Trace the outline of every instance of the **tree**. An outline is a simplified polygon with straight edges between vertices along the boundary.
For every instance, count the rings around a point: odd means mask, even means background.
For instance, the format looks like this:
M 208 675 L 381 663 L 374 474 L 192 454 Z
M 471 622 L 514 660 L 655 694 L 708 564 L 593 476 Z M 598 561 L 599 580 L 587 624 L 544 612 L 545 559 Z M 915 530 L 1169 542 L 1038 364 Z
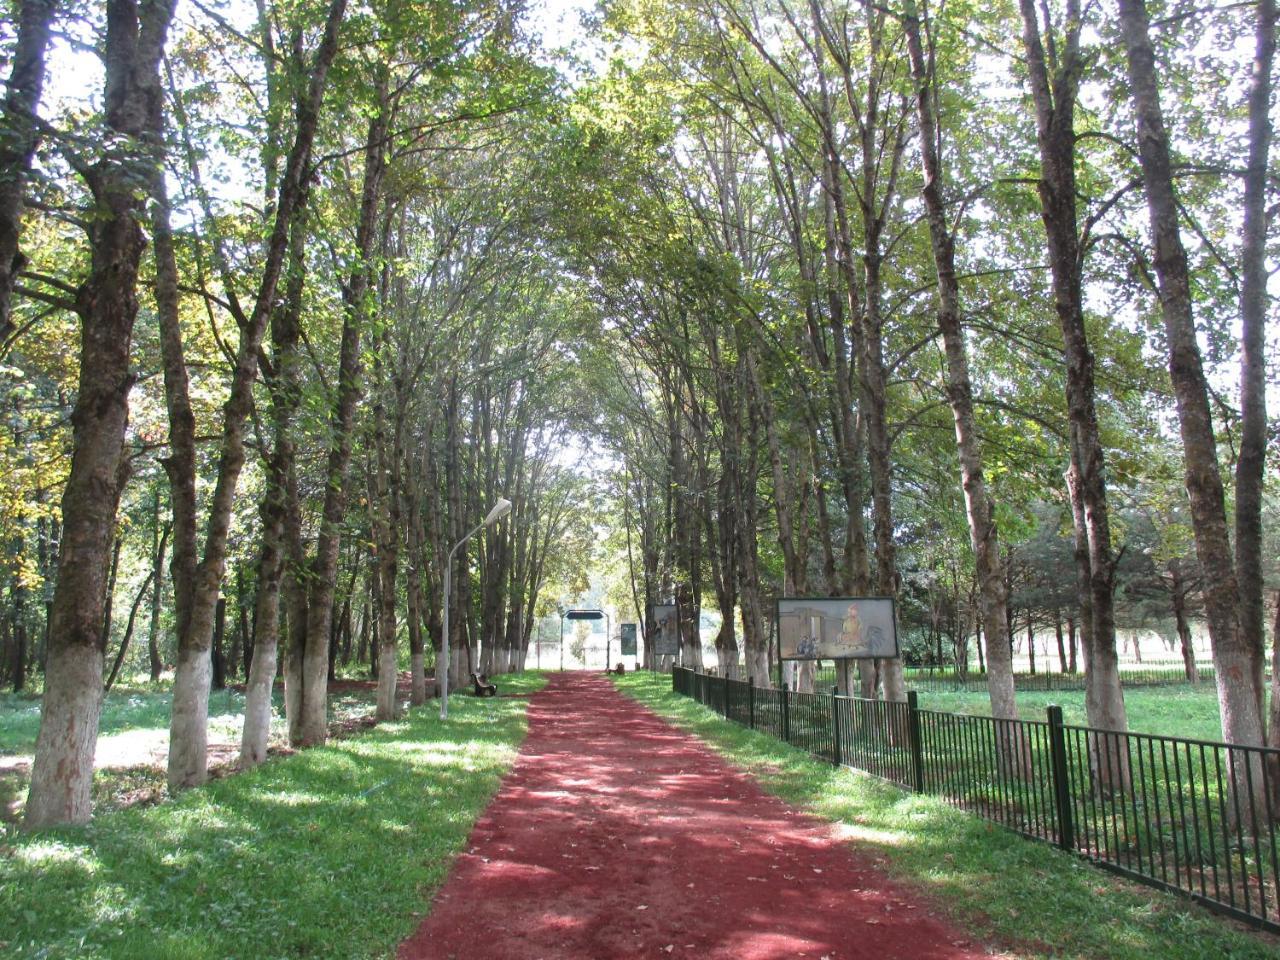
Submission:
M 108 4 L 105 52 L 104 125 L 109 138 L 96 158 L 75 157 L 73 162 L 94 200 L 94 217 L 88 230 L 93 259 L 89 274 L 75 291 L 74 308 L 82 323 L 79 389 L 75 407 L 72 465 L 62 499 L 63 529 L 57 579 L 50 615 L 45 691 L 24 825 L 28 829 L 89 820 L 90 790 L 101 700 L 103 655 L 100 632 L 115 514 L 130 464 L 122 449 L 128 417 L 128 395 L 134 379 L 129 369 L 129 350 L 138 305 L 135 293 L 144 240 L 141 223 L 145 205 L 134 186 L 141 170 L 151 169 L 161 148 L 161 130 L 154 126 L 161 92 L 159 67 L 173 10 L 173 0 L 112 0 Z
M 1259 633 L 1241 631 L 1239 584 L 1227 524 L 1225 500 L 1205 374 L 1197 341 L 1187 256 L 1182 243 L 1177 199 L 1174 190 L 1169 142 L 1165 126 L 1144 0 L 1119 0 L 1119 21 L 1126 54 L 1143 180 L 1145 188 L 1163 324 L 1184 455 L 1186 485 L 1197 554 L 1203 578 L 1202 592 L 1212 645 L 1224 738 L 1233 743 L 1261 746 L 1263 739 L 1262 651 Z M 1238 769 L 1232 772 L 1238 786 L 1243 785 L 1247 772 Z
M 959 290 L 954 259 L 954 239 L 949 228 L 943 193 L 943 174 L 938 148 L 939 132 L 933 105 L 932 76 L 921 38 L 921 19 L 914 4 L 908 0 L 902 18 L 911 64 L 919 126 L 919 148 L 924 175 L 922 195 L 926 211 L 937 280 L 937 321 L 945 349 L 947 394 L 955 424 L 956 442 L 978 584 L 984 633 L 987 638 L 987 670 L 993 717 L 1017 718 L 1010 653 L 1004 644 L 992 640 L 1004 635 L 1005 593 L 993 504 L 988 494 L 973 409 L 973 393 L 960 315 Z
M 52 22 L 58 7 L 56 0 L 24 0 L 18 5 L 17 34 L 3 110 L 3 133 L 0 137 L 0 341 L 7 340 L 15 330 L 10 314 L 14 287 L 26 261 L 19 248 L 25 186 L 39 138 L 39 121 L 36 114 L 45 78 L 45 58 L 49 43 Z

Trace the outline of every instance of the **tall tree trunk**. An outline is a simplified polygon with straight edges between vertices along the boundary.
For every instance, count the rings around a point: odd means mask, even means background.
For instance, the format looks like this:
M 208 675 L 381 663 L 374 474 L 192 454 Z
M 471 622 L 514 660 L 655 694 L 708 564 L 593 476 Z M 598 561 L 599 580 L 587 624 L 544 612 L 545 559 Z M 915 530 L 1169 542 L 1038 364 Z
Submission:
M 385 337 L 378 347 L 373 419 L 373 472 L 371 513 L 378 556 L 378 574 L 383 601 L 378 621 L 379 666 L 376 702 L 376 719 L 381 722 L 394 720 L 396 716 L 397 651 L 396 646 L 396 590 L 400 537 L 400 514 L 397 489 L 398 451 L 393 450 L 387 437 L 384 398 L 387 387 L 381 373 L 387 347 Z
M 1179 562 L 1175 559 L 1169 563 L 1171 578 L 1171 604 L 1174 615 L 1176 632 L 1179 638 L 1181 655 L 1183 660 L 1185 678 L 1193 685 L 1199 682 L 1198 667 L 1194 650 L 1191 630 L 1186 611 L 1186 602 L 1187 590 L 1182 580 Z
M 745 367 L 755 411 L 754 418 L 763 428 L 773 481 L 775 514 L 778 528 L 778 539 L 783 555 L 783 596 L 804 596 L 806 591 L 805 571 L 797 550 L 793 518 L 793 501 L 787 476 L 783 464 L 783 456 L 773 411 L 765 385 L 760 379 L 753 348 L 748 348 Z M 795 666 L 798 688 L 801 692 L 814 692 L 814 665 L 812 661 L 798 661 Z
M 1266 651 L 1263 564 L 1263 507 L 1267 445 L 1266 376 L 1266 329 L 1268 312 L 1266 247 L 1267 239 L 1267 184 L 1272 133 L 1270 118 L 1277 9 L 1274 0 L 1258 0 L 1255 9 L 1255 54 L 1248 100 L 1249 144 L 1244 183 L 1241 265 L 1241 425 L 1235 489 L 1235 554 L 1239 596 L 1239 645 L 1249 659 L 1243 666 L 1251 670 L 1259 705 L 1266 703 L 1261 674 Z
M 1020 0 L 1024 47 L 1036 115 L 1041 171 L 1038 187 L 1050 261 L 1056 313 L 1063 338 L 1066 373 L 1066 397 L 1073 458 L 1087 549 L 1080 557 L 1086 565 L 1081 587 L 1088 588 L 1092 646 L 1086 683 L 1093 688 L 1093 695 L 1086 698 L 1088 724 L 1104 730 L 1127 730 L 1127 720 L 1117 660 L 1113 586 L 1115 562 L 1112 553 L 1104 458 L 1095 405 L 1094 358 L 1086 333 L 1083 310 L 1083 253 L 1079 244 L 1076 199 L 1076 138 L 1074 121 L 1079 83 L 1085 64 L 1080 49 L 1081 14 L 1078 0 L 1068 0 L 1052 69 L 1046 62 L 1035 0 Z M 1043 28 L 1053 41 L 1053 23 L 1046 20 Z M 1105 768 L 1121 769 L 1117 755 Z
M 311 568 L 296 736 L 291 722 L 291 732 L 295 745 L 316 745 L 327 740 L 327 713 L 328 639 L 343 518 L 346 504 L 347 473 L 351 450 L 351 436 L 360 389 L 360 336 L 370 311 L 371 285 L 389 119 L 385 68 L 380 68 L 378 108 L 370 121 L 365 149 L 362 196 L 357 228 L 355 265 L 343 292 L 344 315 L 336 396 L 331 416 L 332 442 L 327 459 L 325 491 L 314 563 Z M 384 604 L 394 604 L 394 596 L 383 598 Z
M 902 17 L 914 81 L 924 179 L 922 190 L 937 277 L 937 323 L 943 338 L 946 361 L 946 390 L 955 425 L 957 448 L 978 585 L 983 631 L 988 640 L 986 655 L 989 693 L 994 717 L 1011 720 L 1017 717 L 1011 653 L 1005 639 L 1005 590 L 993 504 L 988 494 L 984 477 L 982 455 L 973 409 L 973 395 L 959 307 L 959 289 L 954 260 L 954 240 L 949 229 L 943 198 L 942 169 L 938 149 L 938 131 L 933 104 L 932 74 L 926 62 L 914 0 L 907 0 Z
M 405 505 L 409 515 L 405 531 L 407 612 L 412 678 L 410 700 L 412 706 L 421 706 L 426 702 L 427 694 L 425 675 L 425 645 L 423 637 L 423 617 L 425 609 L 420 565 L 424 556 L 424 535 L 415 472 L 410 464 L 406 464 L 405 477 L 406 494 Z
M 57 0 L 21 0 L 18 4 L 17 30 L 3 111 L 4 136 L 0 138 L 0 342 L 6 340 L 15 329 L 11 319 L 11 301 L 17 279 L 26 261 L 19 248 L 26 182 L 39 138 L 35 112 L 41 96 L 45 75 L 45 59 L 50 37 L 51 24 L 58 5 Z
M 273 688 L 276 674 L 280 618 L 280 595 L 284 564 L 284 534 L 285 494 L 278 446 L 269 459 L 267 492 L 260 510 L 262 527 L 255 615 L 254 653 L 246 682 L 245 709 L 239 758 L 240 768 L 251 769 L 266 760 L 271 725 Z
M 148 650 L 150 682 L 154 684 L 159 681 L 163 668 L 163 663 L 159 646 L 160 622 L 163 594 L 163 576 L 166 548 L 172 527 L 172 523 L 166 522 L 155 546 L 153 557 L 152 578 L 152 591 L 148 637 Z M 160 525 L 159 508 L 159 493 L 157 488 L 156 501 L 155 524 Z
M 1271 685 L 1270 698 L 1270 711 L 1268 735 L 1268 746 L 1280 749 L 1280 589 L 1273 596 L 1275 609 L 1272 631 Z M 1271 766 L 1269 779 L 1272 793 L 1270 811 L 1280 810 L 1280 755 L 1273 754 L 1270 758 Z
M 229 395 L 225 405 L 217 476 L 206 522 L 203 554 L 191 585 L 188 615 L 179 632 L 170 732 L 167 779 L 171 792 L 205 782 L 207 775 L 207 725 L 209 688 L 211 680 L 210 648 L 213 640 L 236 488 L 245 459 L 243 431 L 252 404 L 261 342 L 274 306 L 294 220 L 300 215 L 310 173 L 312 148 L 331 64 L 337 52 L 339 30 L 345 14 L 346 0 L 332 0 L 327 15 L 324 33 L 309 72 L 306 90 L 296 105 L 295 136 L 280 185 L 273 226 L 253 311 L 242 328 Z M 157 269 L 177 276 L 171 243 L 163 253 L 158 234 L 168 231 L 168 206 L 161 174 L 154 178 L 157 231 Z M 166 360 L 166 394 L 172 408 L 177 394 L 186 392 L 185 371 L 182 380 L 169 385 L 169 367 L 182 364 L 180 332 L 176 315 L 171 315 L 161 300 L 161 320 L 171 325 L 179 354 Z M 187 452 L 174 452 L 169 469 L 194 476 L 195 461 L 184 462 Z M 177 550 L 179 524 L 175 511 L 175 554 Z M 182 535 L 194 543 L 193 527 Z
M 270 399 L 270 447 L 264 459 L 267 491 L 260 508 L 262 527 L 257 593 L 254 611 L 255 628 L 254 655 L 248 671 L 244 725 L 239 764 L 246 769 L 266 760 L 272 713 L 273 691 L 278 666 L 282 623 L 287 622 L 285 669 L 286 714 L 290 722 L 291 739 L 298 712 L 287 703 L 298 691 L 301 663 L 295 651 L 305 648 L 306 602 L 305 562 L 296 479 L 294 425 L 302 400 L 302 358 L 299 351 L 308 234 L 307 195 L 302 196 L 291 230 L 285 300 L 271 313 L 271 363 L 266 376 Z
M 12 632 L 12 645 L 10 661 L 11 667 L 11 681 L 14 692 L 23 691 L 25 684 L 28 652 L 26 614 L 26 588 L 23 584 L 20 576 L 15 576 L 11 582 Z M 23 535 L 20 531 L 17 538 L 15 556 L 20 552 Z
M 128 362 L 137 307 L 136 286 L 139 264 L 145 243 L 141 225 L 145 202 L 137 189 L 139 160 L 134 147 L 106 153 L 82 172 L 95 204 L 90 228 L 91 272 L 76 294 L 81 324 L 78 391 L 72 419 L 72 457 L 61 506 L 63 528 L 57 578 L 50 614 L 44 698 L 23 827 L 30 829 L 89 820 L 90 790 L 101 704 L 103 653 L 98 643 L 115 516 L 128 469 L 123 445 L 128 416 L 128 394 L 135 379 Z M 105 46 L 105 126 L 123 144 L 142 144 L 145 151 L 160 150 L 161 130 L 151 125 L 158 114 L 150 105 L 160 95 L 159 66 L 173 9 L 173 0 L 158 0 L 141 8 L 134 0 L 108 0 Z
M 756 491 L 759 469 L 758 460 L 760 425 L 755 404 L 748 401 L 745 405 L 745 425 L 740 416 L 735 416 L 735 437 L 737 448 L 734 496 L 741 518 L 737 526 L 739 542 L 737 551 L 738 577 L 747 676 L 757 685 L 767 687 L 774 685 L 770 657 L 770 638 L 765 625 L 765 612 L 759 564 L 759 546 L 757 533 L 760 528 L 759 501 Z M 745 351 L 739 348 L 735 395 L 750 397 L 749 375 L 746 369 Z
M 1127 55 L 1129 84 L 1137 127 L 1139 158 L 1145 186 L 1161 311 L 1169 353 L 1169 365 L 1184 452 L 1185 476 L 1196 548 L 1202 574 L 1202 596 L 1212 644 L 1223 737 L 1229 742 L 1254 746 L 1263 744 L 1263 652 L 1254 633 L 1242 631 L 1235 561 L 1231 547 L 1222 482 L 1206 382 L 1194 322 L 1187 257 L 1181 239 L 1168 136 L 1164 124 L 1146 8 L 1143 0 L 1119 0 L 1120 28 Z M 1247 789 L 1248 764 L 1238 764 L 1232 775 L 1238 789 Z M 1253 783 L 1261 783 L 1260 771 L 1253 771 Z

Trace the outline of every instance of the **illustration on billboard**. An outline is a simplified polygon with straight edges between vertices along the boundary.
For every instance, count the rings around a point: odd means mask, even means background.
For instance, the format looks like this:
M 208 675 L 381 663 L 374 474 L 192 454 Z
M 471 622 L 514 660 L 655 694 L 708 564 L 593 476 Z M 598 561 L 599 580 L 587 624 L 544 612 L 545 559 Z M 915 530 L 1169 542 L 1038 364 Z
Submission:
M 622 623 L 620 629 L 621 656 L 635 656 L 637 652 L 637 623 Z
M 660 656 L 678 656 L 680 651 L 680 639 L 678 613 L 678 607 L 674 604 L 655 604 L 653 609 L 657 628 L 654 644 L 654 654 Z
M 781 658 L 798 660 L 829 659 L 893 658 L 899 655 L 894 604 L 892 598 L 778 598 L 777 617 Z

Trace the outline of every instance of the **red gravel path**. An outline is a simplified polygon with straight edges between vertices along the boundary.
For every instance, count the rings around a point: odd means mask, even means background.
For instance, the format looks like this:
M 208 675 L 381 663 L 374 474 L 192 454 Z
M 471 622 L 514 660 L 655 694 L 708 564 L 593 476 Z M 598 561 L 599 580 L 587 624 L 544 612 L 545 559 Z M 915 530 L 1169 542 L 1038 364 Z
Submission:
M 787 958 L 954 960 L 987 956 L 961 933 L 933 917 L 907 892 L 891 884 L 867 856 L 832 838 L 830 826 L 775 799 L 700 743 L 622 695 L 603 676 L 558 673 L 529 703 L 530 730 L 520 756 L 436 898 L 431 914 L 397 952 L 400 960 L 609 960 L 645 957 L 692 957 L 731 960 L 781 960 Z

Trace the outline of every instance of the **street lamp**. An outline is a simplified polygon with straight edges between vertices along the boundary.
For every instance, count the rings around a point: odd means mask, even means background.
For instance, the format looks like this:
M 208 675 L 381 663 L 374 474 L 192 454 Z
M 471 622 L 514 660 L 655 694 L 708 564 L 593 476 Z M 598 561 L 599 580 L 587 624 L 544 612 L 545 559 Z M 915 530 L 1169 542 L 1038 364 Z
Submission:
M 440 713 L 441 720 L 447 720 L 448 676 L 450 652 L 450 624 L 449 611 L 451 591 L 451 570 L 454 555 L 463 544 L 483 528 L 490 526 L 508 514 L 512 508 L 512 503 L 504 498 L 500 498 L 482 521 L 453 546 L 448 555 L 444 573 L 443 634 L 442 638 L 441 659 L 437 671 L 439 679 Z

